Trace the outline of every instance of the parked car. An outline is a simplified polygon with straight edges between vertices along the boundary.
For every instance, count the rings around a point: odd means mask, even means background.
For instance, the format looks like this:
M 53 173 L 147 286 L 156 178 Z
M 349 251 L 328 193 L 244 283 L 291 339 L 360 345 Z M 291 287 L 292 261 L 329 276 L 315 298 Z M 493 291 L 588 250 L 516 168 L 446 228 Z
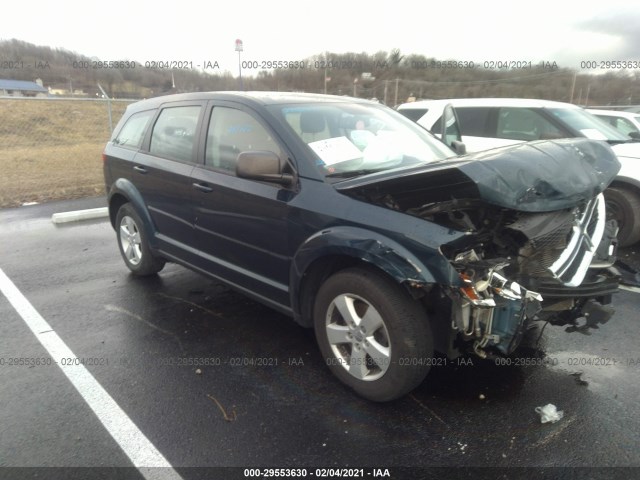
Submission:
M 470 153 L 502 146 L 543 139 L 583 137 L 606 141 L 611 145 L 622 165 L 620 172 L 605 194 L 609 215 L 618 221 L 620 229 L 618 236 L 619 244 L 626 247 L 640 241 L 640 144 L 577 106 L 565 103 L 531 99 L 478 98 L 419 101 L 398 106 L 398 111 L 433 132 L 438 132 L 444 107 L 449 103 L 453 106 L 458 117 L 462 140 Z
M 301 326 L 314 327 L 319 347 L 330 370 L 344 383 L 369 400 L 387 401 L 408 393 L 425 379 L 436 351 L 453 358 L 463 354 L 495 356 L 513 353 L 532 320 L 542 320 L 583 330 L 607 321 L 613 312 L 607 304 L 618 287 L 618 278 L 611 269 L 615 252 L 615 221 L 607 220 L 602 192 L 618 172 L 619 162 L 607 144 L 584 139 L 536 142 L 458 158 L 443 142 L 390 108 L 365 100 L 309 94 L 211 92 L 165 96 L 130 104 L 104 151 L 104 170 L 110 217 L 124 262 L 134 275 L 157 274 L 171 260 L 217 280 L 295 319 Z M 446 117 L 445 123 L 453 128 L 455 119 Z
M 587 111 L 608 123 L 622 133 L 636 140 L 640 140 L 640 113 L 635 113 L 623 111 L 604 110 L 594 109 L 587 109 Z

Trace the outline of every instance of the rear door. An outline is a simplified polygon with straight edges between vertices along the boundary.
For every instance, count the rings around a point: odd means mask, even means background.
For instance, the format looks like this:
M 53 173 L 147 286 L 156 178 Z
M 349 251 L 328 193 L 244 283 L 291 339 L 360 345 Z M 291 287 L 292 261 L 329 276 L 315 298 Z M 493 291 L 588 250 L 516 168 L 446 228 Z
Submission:
M 155 226 L 161 250 L 170 255 L 181 257 L 184 246 L 192 244 L 195 240 L 193 225 L 193 212 L 190 204 L 192 192 L 191 183 L 191 174 L 196 164 L 198 134 L 204 111 L 204 102 L 177 102 L 163 105 L 155 117 L 151 128 L 140 152 L 136 154 L 132 163 L 132 179 L 141 194 Z

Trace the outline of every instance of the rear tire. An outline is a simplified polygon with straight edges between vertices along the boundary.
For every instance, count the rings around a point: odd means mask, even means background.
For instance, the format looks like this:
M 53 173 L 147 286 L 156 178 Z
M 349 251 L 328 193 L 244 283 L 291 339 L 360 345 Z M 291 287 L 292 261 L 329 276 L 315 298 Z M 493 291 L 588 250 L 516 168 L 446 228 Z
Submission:
M 606 189 L 604 193 L 606 204 L 608 218 L 616 219 L 620 229 L 618 233 L 618 244 L 623 247 L 633 245 L 640 240 L 640 195 L 637 191 L 630 188 L 617 186 Z
M 116 228 L 118 244 L 124 262 L 134 275 L 141 276 L 146 276 L 155 274 L 163 268 L 166 262 L 165 260 L 153 254 L 149 246 L 147 238 L 147 234 L 143 227 L 143 223 L 140 217 L 130 203 L 125 203 L 119 208 L 116 218 Z
M 393 400 L 410 392 L 422 382 L 429 371 L 433 354 L 433 337 L 426 313 L 418 301 L 414 300 L 395 282 L 372 269 L 359 267 L 343 270 L 333 275 L 321 286 L 316 298 L 314 310 L 314 323 L 317 342 L 329 368 L 342 382 L 367 399 L 380 402 Z

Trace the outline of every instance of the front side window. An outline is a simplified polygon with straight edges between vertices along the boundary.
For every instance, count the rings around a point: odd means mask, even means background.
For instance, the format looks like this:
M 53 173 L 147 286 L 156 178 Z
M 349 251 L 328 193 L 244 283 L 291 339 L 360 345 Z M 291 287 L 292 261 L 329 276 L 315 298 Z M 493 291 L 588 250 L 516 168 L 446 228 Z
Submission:
M 149 122 L 155 112 L 154 110 L 148 110 L 150 111 L 139 112 L 131 116 L 126 122 L 114 140 L 113 143 L 119 146 L 136 149 L 140 148 Z
M 270 133 L 252 116 L 244 111 L 226 107 L 214 107 L 211 117 L 207 134 L 205 164 L 213 168 L 235 174 L 236 164 L 238 154 L 245 151 L 272 151 L 282 158 L 279 146 Z
M 497 132 L 496 136 L 500 138 L 527 141 L 546 139 L 562 138 L 566 136 L 562 131 L 545 118 L 537 111 L 528 108 L 504 107 L 499 110 L 497 121 Z
M 604 140 L 612 142 L 625 142 L 629 140 L 629 137 L 619 132 L 605 121 L 579 108 L 549 108 L 548 110 L 553 116 L 579 135 L 596 140 Z
M 599 118 L 607 118 L 612 125 L 618 130 L 624 134 L 628 135 L 634 132 L 638 133 L 639 131 L 637 127 L 629 120 L 625 118 L 621 117 L 607 117 L 599 116 Z
M 157 156 L 183 162 L 194 162 L 194 147 L 196 134 L 196 130 L 201 108 L 200 106 L 185 106 L 183 107 L 169 107 L 162 110 L 154 126 L 151 138 L 150 153 Z

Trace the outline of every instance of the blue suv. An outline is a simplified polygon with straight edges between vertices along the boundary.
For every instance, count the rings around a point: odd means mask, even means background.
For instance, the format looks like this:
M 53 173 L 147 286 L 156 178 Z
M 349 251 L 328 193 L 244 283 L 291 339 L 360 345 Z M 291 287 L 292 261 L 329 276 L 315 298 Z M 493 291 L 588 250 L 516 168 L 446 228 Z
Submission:
M 329 368 L 340 380 L 361 395 L 375 401 L 389 401 L 408 393 L 425 379 L 436 352 L 452 357 L 467 354 L 489 357 L 513 353 L 530 323 L 537 320 L 584 329 L 609 320 L 611 295 L 618 289 L 618 279 L 609 267 L 614 262 L 616 223 L 607 219 L 602 193 L 621 167 L 608 145 L 586 139 L 539 141 L 461 157 L 433 135 L 390 108 L 366 100 L 309 94 L 208 92 L 157 97 L 130 105 L 104 150 L 104 170 L 111 220 L 125 264 L 136 275 L 157 274 L 169 260 L 222 282 L 287 315 L 303 326 L 314 327 L 318 344 Z M 448 133 L 455 130 L 455 116 L 443 121 Z

